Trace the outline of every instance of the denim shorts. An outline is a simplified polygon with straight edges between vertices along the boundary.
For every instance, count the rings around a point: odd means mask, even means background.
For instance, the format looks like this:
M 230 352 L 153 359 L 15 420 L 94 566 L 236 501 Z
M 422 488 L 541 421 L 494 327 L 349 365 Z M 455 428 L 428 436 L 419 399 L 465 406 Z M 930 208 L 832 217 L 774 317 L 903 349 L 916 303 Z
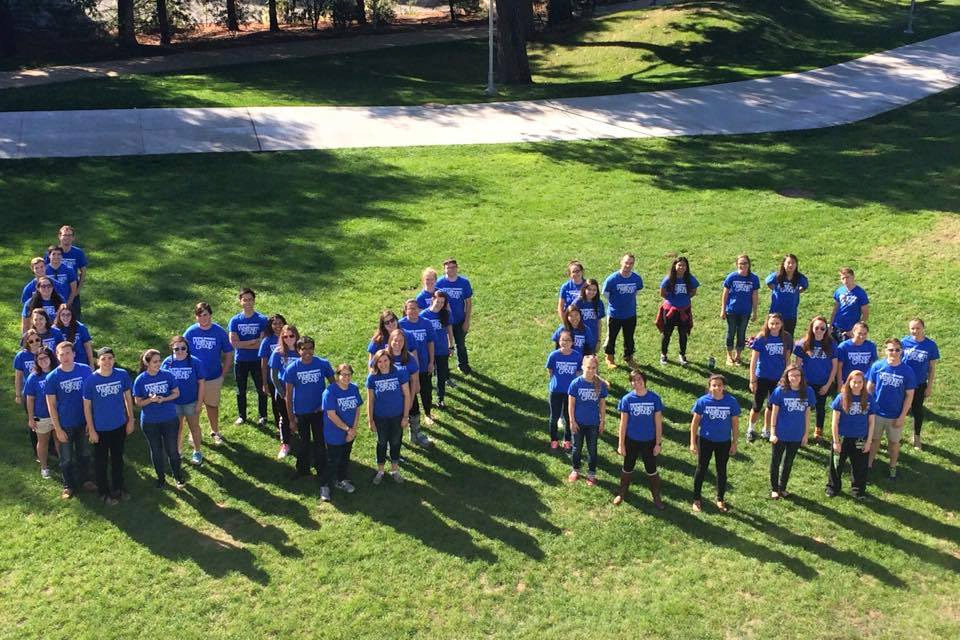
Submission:
M 186 417 L 193 416 L 197 414 L 196 406 L 195 402 L 184 404 L 175 404 L 176 412 L 177 417 Z

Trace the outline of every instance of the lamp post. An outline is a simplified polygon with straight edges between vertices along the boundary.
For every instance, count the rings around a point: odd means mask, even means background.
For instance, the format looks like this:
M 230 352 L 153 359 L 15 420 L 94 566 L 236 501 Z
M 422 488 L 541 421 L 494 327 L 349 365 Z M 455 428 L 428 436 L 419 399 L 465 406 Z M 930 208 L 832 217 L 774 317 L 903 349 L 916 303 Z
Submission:
M 488 0 L 488 79 L 485 91 L 486 95 L 494 95 L 497 93 L 494 76 L 494 11 L 495 5 L 494 0 Z
M 911 0 L 908 17 L 908 22 L 906 27 L 904 31 L 905 34 L 913 34 L 914 32 L 913 27 L 914 15 L 916 0 Z

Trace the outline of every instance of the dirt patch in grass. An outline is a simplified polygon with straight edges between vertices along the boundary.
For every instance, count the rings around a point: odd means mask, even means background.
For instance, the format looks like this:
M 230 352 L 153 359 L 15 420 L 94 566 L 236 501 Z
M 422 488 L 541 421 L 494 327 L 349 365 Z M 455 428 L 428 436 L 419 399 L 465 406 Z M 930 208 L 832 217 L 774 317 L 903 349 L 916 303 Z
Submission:
M 937 261 L 960 261 L 960 217 L 952 216 L 945 216 L 937 222 L 930 231 L 917 234 L 901 242 L 878 248 L 876 253 L 884 262 L 894 267 L 903 267 L 914 266 L 919 262 L 932 260 Z

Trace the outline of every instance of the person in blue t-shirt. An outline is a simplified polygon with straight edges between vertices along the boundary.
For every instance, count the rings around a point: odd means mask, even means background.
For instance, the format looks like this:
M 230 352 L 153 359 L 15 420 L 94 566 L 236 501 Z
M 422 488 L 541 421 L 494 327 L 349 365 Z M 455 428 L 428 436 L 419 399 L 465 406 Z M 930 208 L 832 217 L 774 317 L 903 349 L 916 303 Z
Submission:
M 573 434 L 572 469 L 568 477 L 569 482 L 575 482 L 579 478 L 583 445 L 585 440 L 588 452 L 588 474 L 586 482 L 588 486 L 596 486 L 596 470 L 598 459 L 597 451 L 598 437 L 604 432 L 606 400 L 608 393 L 608 383 L 598 376 L 598 359 L 594 356 L 585 356 L 581 362 L 582 375 L 574 379 L 568 387 L 568 409 L 571 430 Z
M 31 298 L 36 291 L 40 279 L 46 277 L 46 270 L 47 266 L 43 258 L 38 256 L 33 258 L 30 263 L 31 269 L 35 277 L 29 281 L 23 288 L 20 303 L 24 304 Z M 69 295 L 69 288 L 61 286 L 55 279 L 52 286 L 64 301 Z
M 21 348 L 15 355 L 13 360 L 14 378 L 14 395 L 16 404 L 23 404 L 26 411 L 26 403 L 24 402 L 25 384 L 27 378 L 34 373 L 35 358 L 37 353 L 43 348 L 50 348 L 44 346 L 41 337 L 35 329 L 28 329 L 21 338 Z M 31 427 L 28 431 L 30 438 L 31 453 L 35 451 L 38 444 L 37 433 Z
M 584 269 L 582 263 L 576 260 L 568 262 L 567 269 L 568 280 L 563 283 L 559 290 L 557 305 L 557 315 L 562 324 L 566 308 L 575 302 L 580 297 L 582 288 L 585 283 L 584 276 Z
M 264 329 L 264 336 L 258 347 L 257 354 L 259 361 L 260 372 L 262 383 L 261 390 L 270 400 L 274 423 L 279 434 L 281 429 L 281 425 L 283 401 L 277 397 L 276 390 L 270 374 L 269 359 L 279 341 L 283 326 L 287 324 L 285 317 L 281 314 L 275 313 L 268 318 L 268 322 Z M 281 445 L 283 441 L 281 436 Z
M 315 342 L 312 337 L 304 335 L 297 342 L 298 359 L 289 364 L 283 374 L 286 402 L 292 432 L 299 435 L 300 443 L 296 456 L 296 469 L 298 475 L 310 475 L 311 459 L 317 475 L 318 483 L 322 483 L 327 456 L 323 433 L 322 406 L 322 396 L 328 382 L 332 383 L 334 379 L 334 372 L 328 360 L 315 356 Z
M 903 350 L 903 361 L 913 369 L 917 383 L 910 410 L 914 420 L 914 432 L 913 445 L 916 450 L 921 450 L 921 430 L 924 417 L 924 401 L 931 395 L 936 375 L 936 370 L 940 355 L 937 344 L 925 334 L 925 324 L 921 318 L 916 317 L 908 322 L 909 335 L 901 339 Z
M 299 357 L 296 346 L 300 339 L 300 334 L 296 326 L 287 323 L 279 331 L 280 340 L 269 356 L 268 363 L 269 377 L 276 391 L 276 400 L 280 408 L 280 415 L 278 423 L 280 446 L 277 456 L 278 461 L 286 458 L 293 450 L 294 440 L 290 427 L 290 416 L 286 407 L 285 394 L 286 390 L 284 375 L 288 365 Z
M 435 406 L 440 409 L 446 409 L 445 400 L 446 386 L 450 376 L 449 369 L 449 363 L 450 345 L 454 343 L 450 318 L 449 301 L 446 294 L 442 291 L 437 291 L 432 294 L 428 308 L 420 312 L 420 317 L 430 322 L 434 330 L 435 340 L 434 359 L 437 381 L 437 399 Z
M 780 380 L 789 361 L 793 348 L 792 337 L 783 330 L 783 321 L 778 312 L 769 314 L 762 330 L 754 339 L 751 345 L 752 352 L 750 366 L 750 390 L 753 394 L 753 405 L 750 412 L 747 434 L 748 443 L 756 439 L 755 424 L 762 411 L 763 417 L 762 437 L 768 440 L 772 419 L 772 405 L 766 401 Z
M 64 340 L 63 335 L 58 328 L 52 326 L 52 322 L 44 309 L 36 309 L 31 313 L 30 320 L 30 325 L 26 331 L 34 330 L 39 336 L 42 345 L 53 350 Z
M 76 362 L 90 365 L 93 361 L 92 339 L 87 326 L 77 320 L 71 307 L 64 303 L 58 309 L 53 326 L 59 329 L 64 339 L 75 345 Z
M 47 317 L 48 324 L 52 324 L 55 319 L 57 310 L 65 301 L 55 289 L 54 281 L 46 275 L 38 279 L 37 287 L 30 299 L 23 304 L 21 312 L 21 333 L 31 327 L 33 314 L 36 310 L 42 311 Z
M 841 388 L 851 372 L 857 370 L 866 373 L 873 362 L 878 359 L 876 345 L 868 339 L 869 329 L 865 322 L 858 322 L 851 330 L 851 338 L 843 341 L 837 347 L 838 366 L 837 371 L 837 389 Z
M 841 491 L 843 470 L 846 459 L 850 459 L 852 471 L 852 496 L 862 500 L 865 496 L 868 471 L 868 459 L 873 439 L 875 416 L 874 402 L 867 391 L 865 377 L 862 371 L 853 369 L 830 406 L 833 410 L 832 427 L 832 447 L 828 473 L 826 496 L 834 497 Z
M 668 349 L 674 329 L 679 333 L 679 363 L 683 366 L 687 366 L 686 354 L 688 338 L 693 326 L 693 318 L 691 300 L 697 293 L 699 282 L 690 271 L 689 262 L 686 257 L 680 256 L 673 261 L 669 272 L 660 283 L 660 295 L 664 300 L 659 307 L 655 323 L 662 334 L 660 364 L 668 364 Z
M 130 377 L 126 370 L 115 366 L 115 356 L 111 347 L 103 347 L 97 350 L 97 368 L 83 383 L 83 402 L 89 440 L 94 446 L 94 470 L 99 497 L 105 504 L 113 505 L 126 495 L 124 479 L 124 439 L 134 431 L 134 414 L 131 390 L 132 386 Z M 107 472 L 108 464 L 111 470 L 109 480 Z
M 583 357 L 581 353 L 573 349 L 573 336 L 568 330 L 562 330 L 557 340 L 558 348 L 548 356 L 545 367 L 549 378 L 548 387 L 550 413 L 548 427 L 550 438 L 550 447 L 553 452 L 559 449 L 559 431 L 558 427 L 559 419 L 563 418 L 565 426 L 562 444 L 564 451 L 572 449 L 572 437 L 570 429 L 570 419 L 568 409 L 568 389 L 570 384 L 579 374 Z
M 597 345 L 601 343 L 601 332 L 602 327 L 601 320 L 606 317 L 606 307 L 600 296 L 600 286 L 596 279 L 588 278 L 584 282 L 579 295 L 573 303 L 581 312 L 583 321 L 592 331 Z
M 174 376 L 179 392 L 174 407 L 178 422 L 177 438 L 178 450 L 182 451 L 182 446 L 185 423 L 189 430 L 192 449 L 191 462 L 195 465 L 202 465 L 203 457 L 201 450 L 202 435 L 199 423 L 200 412 L 203 401 L 205 385 L 203 363 L 197 358 L 190 354 L 188 341 L 181 335 L 172 336 L 169 345 L 172 353 L 161 364 L 161 368 Z
M 219 405 L 224 376 L 224 372 L 231 370 L 234 349 L 230 342 L 228 334 L 221 326 L 212 322 L 212 306 L 208 303 L 202 301 L 196 304 L 194 311 L 196 323 L 187 328 L 183 335 L 187 340 L 190 347 L 190 353 L 202 361 L 205 378 L 203 401 L 211 429 L 214 444 L 221 444 L 223 440 L 219 427 Z
M 58 244 L 62 252 L 62 261 L 76 272 L 76 290 L 72 304 L 74 314 L 79 320 L 81 317 L 81 310 L 80 293 L 85 283 L 88 264 L 88 260 L 84 251 L 73 244 L 75 237 L 75 229 L 69 225 L 63 225 L 60 229 L 58 235 Z M 49 263 L 49 254 L 46 259 Z
M 355 488 L 349 478 L 349 463 L 359 417 L 359 407 L 363 401 L 356 385 L 352 382 L 353 370 L 349 364 L 341 363 L 335 369 L 336 381 L 324 390 L 322 401 L 324 439 L 326 443 L 327 455 L 326 475 L 321 490 L 321 500 L 330 501 L 330 487 L 334 486 L 348 493 L 353 493 Z
M 449 300 L 451 312 L 451 323 L 455 343 L 459 370 L 466 375 L 472 374 L 472 370 L 470 366 L 465 340 L 470 330 L 473 307 L 473 290 L 470 281 L 459 274 L 457 260 L 450 258 L 443 262 L 445 276 L 437 282 L 436 288 L 445 292 Z
M 438 277 L 437 271 L 432 267 L 426 267 L 423 271 L 421 277 L 422 289 L 416 297 L 417 305 L 421 310 L 429 308 L 436 291 L 436 285 Z
M 832 335 L 834 339 L 838 343 L 851 336 L 852 329 L 859 322 L 867 323 L 870 312 L 869 299 L 865 291 L 856 283 L 855 275 L 852 268 L 844 267 L 839 270 L 841 285 L 833 292 L 834 305 L 830 320 Z
M 771 298 L 770 313 L 780 313 L 783 318 L 785 331 L 794 336 L 797 321 L 800 295 L 810 287 L 807 277 L 798 270 L 798 258 L 792 254 L 787 254 L 783 259 L 778 270 L 769 274 L 764 282 L 771 290 Z
M 887 436 L 887 446 L 889 457 L 889 479 L 896 479 L 896 471 L 904 422 L 911 407 L 917 384 L 915 375 L 911 366 L 903 362 L 902 357 L 903 348 L 900 339 L 890 338 L 885 341 L 884 347 L 886 358 L 875 362 L 870 368 L 866 376 L 868 393 L 872 396 L 876 406 L 875 428 L 867 466 L 872 467 L 884 432 Z
M 411 397 L 411 405 L 409 413 L 410 440 L 415 444 L 427 448 L 433 447 L 433 443 L 421 427 L 420 420 L 421 409 L 418 399 L 420 388 L 420 365 L 416 351 L 410 351 L 407 345 L 412 345 L 414 341 L 408 332 L 402 329 L 394 329 L 389 336 L 387 350 L 393 358 L 395 367 L 406 370 L 409 377 L 409 385 Z
M 636 299 L 638 294 L 643 288 L 643 281 L 640 275 L 633 271 L 636 259 L 633 253 L 626 253 L 621 257 L 619 270 L 612 273 L 604 280 L 601 291 L 606 298 L 608 307 L 607 336 L 604 345 L 605 360 L 608 368 L 613 368 L 617 365 L 614 360 L 617 336 L 623 330 L 623 339 L 624 359 L 631 368 L 637 366 L 633 358 L 635 351 L 634 336 L 637 322 Z
M 408 299 L 404 305 L 405 316 L 399 320 L 399 327 L 414 341 L 409 344 L 408 348 L 416 352 L 418 361 L 420 365 L 418 373 L 419 399 L 423 406 L 423 422 L 427 425 L 435 424 L 431 416 L 433 405 L 433 386 L 432 377 L 435 366 L 436 336 L 432 323 L 428 320 L 420 318 L 418 303 L 415 299 Z
M 804 338 L 796 344 L 793 350 L 795 364 L 801 365 L 806 382 L 813 388 L 816 400 L 815 408 L 816 414 L 814 440 L 819 443 L 823 441 L 826 399 L 837 375 L 838 366 L 837 346 L 831 338 L 826 318 L 818 315 L 813 318 L 809 324 Z
M 254 309 L 256 294 L 251 288 L 242 288 L 238 295 L 238 300 L 243 310 L 231 318 L 228 324 L 230 345 L 235 349 L 234 369 L 238 415 L 234 424 L 241 425 L 247 421 L 247 391 L 248 377 L 253 379 L 258 405 L 258 425 L 262 427 L 266 426 L 267 397 L 263 390 L 264 382 L 262 378 L 258 350 L 269 321 L 267 317 Z
M 788 497 L 787 487 L 794 459 L 799 448 L 807 445 L 811 410 L 816 401 L 813 389 L 809 387 L 803 373 L 802 367 L 798 365 L 790 365 L 784 372 L 777 387 L 771 395 L 772 415 L 770 441 L 773 446 L 771 455 L 770 474 L 771 498 L 776 499 Z
M 165 487 L 165 462 L 169 461 L 170 466 L 177 488 L 182 489 L 185 485 L 178 439 L 179 435 L 179 422 L 175 404 L 180 394 L 178 381 L 170 371 L 161 368 L 161 353 L 155 349 L 149 349 L 143 353 L 140 363 L 140 373 L 134 382 L 133 396 L 136 404 L 141 408 L 140 421 L 142 430 L 149 444 L 150 457 L 156 473 L 156 488 Z
M 565 331 L 570 333 L 573 338 L 573 348 L 583 355 L 592 355 L 595 353 L 596 341 L 596 337 L 590 328 L 584 321 L 580 310 L 576 305 L 571 305 L 566 311 L 564 316 L 562 325 L 556 329 L 551 338 L 557 348 L 559 348 L 559 344 L 558 340 L 561 333 Z
M 404 368 L 397 368 L 389 349 L 380 349 L 374 355 L 365 385 L 367 390 L 367 416 L 369 427 L 377 436 L 376 454 L 377 472 L 373 479 L 373 484 L 380 484 L 385 474 L 385 467 L 388 445 L 391 464 L 390 474 L 396 483 L 402 483 L 403 479 L 399 470 L 399 464 L 403 430 L 409 423 L 409 412 L 412 400 L 412 395 L 409 388 L 409 375 Z
M 86 430 L 87 426 L 83 408 L 82 390 L 84 382 L 92 373 L 89 366 L 76 363 L 73 344 L 63 341 L 56 346 L 56 357 L 60 364 L 47 375 L 44 388 L 48 409 L 57 439 L 60 443 L 59 451 L 60 467 L 64 485 L 61 497 L 69 500 L 81 486 L 90 492 L 96 489 L 96 485 L 88 479 L 89 465 L 88 440 Z
M 661 451 L 662 439 L 662 422 L 663 404 L 658 394 L 647 389 L 645 376 L 638 369 L 630 372 L 632 390 L 621 398 L 618 405 L 620 415 L 619 428 L 618 454 L 624 457 L 619 490 L 613 501 L 615 505 L 620 505 L 627 495 L 638 456 L 642 459 L 645 471 L 648 477 L 654 506 L 658 509 L 664 508 L 661 498 L 661 480 L 658 472 L 657 459 Z
M 28 374 L 22 390 L 23 396 L 22 400 L 26 409 L 28 430 L 32 437 L 33 450 L 40 464 L 42 478 L 47 479 L 51 477 L 48 462 L 50 451 L 56 440 L 51 438 L 53 427 L 46 401 L 45 391 L 46 377 L 56 365 L 53 351 L 45 347 L 40 347 L 36 354 L 31 357 L 35 359 L 30 365 Z
M 66 304 L 72 306 L 77 293 L 78 285 L 78 281 L 76 273 L 73 269 L 63 262 L 63 252 L 60 247 L 55 245 L 49 247 L 47 255 L 47 265 L 45 269 L 45 274 L 56 282 L 59 286 L 59 291 L 67 290 Z
M 693 406 L 690 430 L 690 450 L 698 461 L 694 477 L 694 499 L 692 505 L 693 512 L 702 512 L 702 486 L 711 458 L 715 458 L 717 486 L 716 505 L 721 512 L 727 512 L 729 508 L 724 500 L 727 482 L 727 466 L 729 457 L 736 454 L 738 444 L 740 407 L 736 399 L 725 390 L 725 377 L 719 374 L 710 375 L 707 387 L 708 393 L 700 397 Z
M 726 320 L 727 329 L 725 339 L 728 365 L 742 365 L 741 356 L 746 344 L 746 334 L 749 323 L 756 320 L 759 296 L 758 291 L 760 287 L 759 279 L 752 271 L 752 264 L 748 255 L 742 254 L 736 258 L 736 270 L 727 275 L 723 281 L 720 318 Z

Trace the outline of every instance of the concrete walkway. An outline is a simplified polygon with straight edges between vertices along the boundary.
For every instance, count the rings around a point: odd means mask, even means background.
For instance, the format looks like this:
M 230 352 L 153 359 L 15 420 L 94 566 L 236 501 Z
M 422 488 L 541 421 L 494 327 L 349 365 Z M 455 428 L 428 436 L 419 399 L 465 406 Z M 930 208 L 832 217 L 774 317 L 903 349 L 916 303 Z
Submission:
M 294 107 L 151 109 L 0 113 L 0 158 L 108 156 L 240 151 L 269 151 L 369 147 L 474 144 L 749 133 L 820 128 L 858 121 L 960 85 L 960 31 L 818 70 L 775 77 L 678 90 L 582 98 L 430 107 Z

